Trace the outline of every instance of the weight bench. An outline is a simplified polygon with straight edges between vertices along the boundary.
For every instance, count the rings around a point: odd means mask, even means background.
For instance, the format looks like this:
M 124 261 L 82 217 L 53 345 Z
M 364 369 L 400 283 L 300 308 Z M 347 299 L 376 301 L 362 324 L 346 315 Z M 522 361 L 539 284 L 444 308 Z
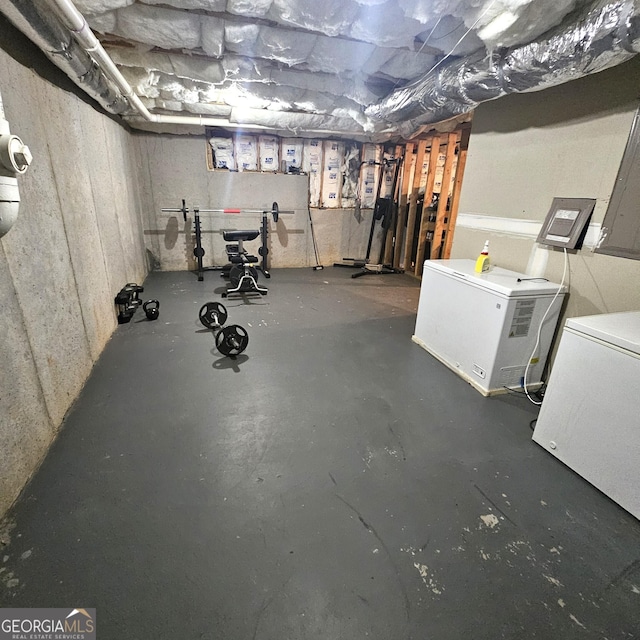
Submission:
M 235 244 L 226 244 L 226 251 L 230 265 L 228 273 L 230 286 L 221 296 L 226 297 L 233 294 L 257 293 L 261 295 L 267 295 L 268 289 L 258 284 L 258 258 L 248 253 L 243 246 L 243 242 L 256 239 L 260 234 L 260 230 L 239 230 L 235 231 L 223 231 L 223 237 L 226 242 Z

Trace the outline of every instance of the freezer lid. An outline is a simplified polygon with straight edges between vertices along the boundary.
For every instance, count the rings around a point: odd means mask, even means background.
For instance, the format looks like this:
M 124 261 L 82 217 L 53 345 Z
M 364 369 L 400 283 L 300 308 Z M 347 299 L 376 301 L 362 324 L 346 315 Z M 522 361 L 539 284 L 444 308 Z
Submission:
M 531 277 L 530 276 L 498 267 L 492 267 L 488 272 L 480 274 L 475 272 L 475 261 L 468 259 L 452 259 L 448 260 L 426 260 L 423 268 L 445 274 L 467 282 L 472 285 L 510 298 L 527 297 L 539 297 L 547 295 L 555 295 L 560 285 L 540 279 L 534 280 L 523 280 Z M 567 291 L 565 286 L 562 291 Z M 523 279 L 520 283 L 517 279 Z
M 640 356 L 640 311 L 631 311 L 570 318 L 566 320 L 565 326 L 576 332 L 593 337 L 634 353 Z

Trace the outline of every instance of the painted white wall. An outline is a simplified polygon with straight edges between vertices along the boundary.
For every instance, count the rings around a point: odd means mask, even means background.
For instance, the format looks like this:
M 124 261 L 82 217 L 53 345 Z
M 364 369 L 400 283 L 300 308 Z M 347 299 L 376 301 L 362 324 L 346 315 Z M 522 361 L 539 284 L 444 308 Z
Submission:
M 534 240 L 554 197 L 595 198 L 597 202 L 589 238 L 582 250 L 569 255 L 569 274 L 570 294 L 563 318 L 602 313 L 640 309 L 640 262 L 593 253 L 593 242 L 609 202 L 637 103 L 637 87 L 640 80 L 640 61 L 635 59 L 621 66 L 547 91 L 512 96 L 480 105 L 475 113 L 451 258 L 476 258 L 488 238 L 492 263 L 497 266 L 546 277 L 558 283 L 562 277 L 564 260 L 562 251 L 540 247 Z

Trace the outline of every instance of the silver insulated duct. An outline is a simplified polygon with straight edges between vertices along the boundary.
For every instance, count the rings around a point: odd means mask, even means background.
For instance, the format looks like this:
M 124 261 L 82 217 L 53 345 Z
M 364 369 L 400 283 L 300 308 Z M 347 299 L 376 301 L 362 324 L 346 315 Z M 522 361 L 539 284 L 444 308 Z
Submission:
M 443 64 L 422 78 L 396 90 L 377 104 L 369 106 L 365 111 L 368 116 L 389 123 L 401 123 L 401 131 L 408 136 L 421 125 L 438 122 L 473 110 L 478 104 L 512 93 L 536 91 L 567 82 L 620 64 L 640 52 L 640 0 L 600 1 L 569 14 L 562 24 L 530 43 L 510 48 L 487 57 L 484 53 Z

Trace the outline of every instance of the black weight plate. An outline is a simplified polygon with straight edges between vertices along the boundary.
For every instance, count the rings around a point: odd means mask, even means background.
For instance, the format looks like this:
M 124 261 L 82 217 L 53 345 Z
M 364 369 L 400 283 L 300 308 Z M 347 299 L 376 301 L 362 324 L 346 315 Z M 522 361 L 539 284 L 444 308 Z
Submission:
M 248 344 L 249 338 L 247 331 L 240 325 L 229 325 L 216 334 L 216 346 L 221 353 L 226 356 L 235 356 L 241 354 L 246 348 Z
M 195 247 L 193 251 L 195 257 L 203 257 L 205 254 L 205 250 L 201 247 Z
M 272 211 L 271 211 L 273 218 L 274 222 L 278 223 L 279 215 L 279 209 L 278 204 L 277 202 L 273 202 L 272 207 Z
M 220 302 L 207 302 L 200 310 L 199 317 L 202 324 L 206 327 L 210 329 L 224 325 L 228 317 L 227 309 Z
M 254 285 L 249 279 L 245 279 L 242 283 L 241 291 L 245 292 L 254 290 Z M 258 282 L 259 274 L 256 268 L 252 266 L 248 266 L 248 274 L 252 276 L 256 283 Z
M 242 266 L 238 265 L 233 265 L 229 272 L 229 278 L 230 284 L 232 289 L 235 289 L 238 285 L 240 281 L 241 275 L 242 277 L 244 271 Z

